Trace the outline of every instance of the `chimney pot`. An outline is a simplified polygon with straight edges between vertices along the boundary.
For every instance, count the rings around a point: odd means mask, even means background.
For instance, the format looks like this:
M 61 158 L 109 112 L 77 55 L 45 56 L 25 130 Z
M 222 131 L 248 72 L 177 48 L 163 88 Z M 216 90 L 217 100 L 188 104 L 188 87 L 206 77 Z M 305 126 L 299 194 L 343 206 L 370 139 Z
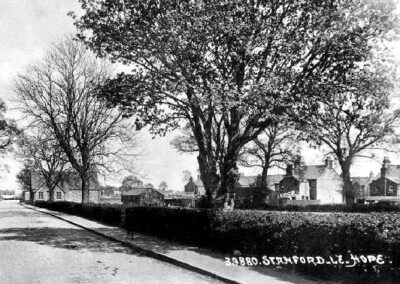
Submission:
M 333 159 L 332 161 L 331 157 L 328 156 L 325 160 L 325 167 L 330 168 L 328 169 L 332 169 L 333 165 Z

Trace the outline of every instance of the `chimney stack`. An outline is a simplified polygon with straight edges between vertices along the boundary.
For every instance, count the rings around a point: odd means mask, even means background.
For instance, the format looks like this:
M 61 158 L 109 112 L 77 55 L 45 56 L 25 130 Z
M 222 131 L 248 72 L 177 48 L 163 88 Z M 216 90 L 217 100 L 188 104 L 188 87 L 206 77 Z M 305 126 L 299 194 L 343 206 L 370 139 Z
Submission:
M 329 169 L 332 169 L 333 165 L 333 159 L 332 161 L 331 157 L 328 156 L 325 160 L 325 167 Z
M 390 161 L 387 156 L 385 156 L 383 162 L 381 170 L 381 177 L 385 178 L 387 173 L 387 168 L 390 163 Z
M 293 174 L 293 166 L 292 164 L 288 164 L 286 168 L 286 175 L 288 176 L 292 176 Z
M 374 176 L 374 174 L 371 170 L 369 177 L 369 180 L 372 181 Z

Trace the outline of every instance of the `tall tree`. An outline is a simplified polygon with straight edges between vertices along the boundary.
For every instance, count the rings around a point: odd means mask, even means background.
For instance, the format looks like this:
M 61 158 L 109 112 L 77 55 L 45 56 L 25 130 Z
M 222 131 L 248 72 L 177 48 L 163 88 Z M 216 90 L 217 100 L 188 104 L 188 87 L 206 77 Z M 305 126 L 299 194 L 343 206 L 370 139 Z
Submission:
M 262 132 L 262 134 L 247 144 L 242 148 L 240 157 L 239 158 L 239 164 L 245 167 L 257 167 L 262 169 L 259 184 L 258 186 L 262 189 L 267 188 L 267 180 L 268 172 L 271 167 L 279 167 L 281 168 L 289 162 L 293 162 L 299 154 L 298 142 L 296 141 L 297 133 L 288 123 L 277 122 L 271 125 Z
M 121 113 L 112 108 L 108 108 L 108 103 L 99 99 L 96 95 L 97 87 L 103 83 L 110 75 L 108 64 L 98 60 L 81 44 L 70 38 L 66 39 L 53 46 L 42 61 L 31 66 L 26 73 L 18 76 L 15 83 L 15 91 L 18 97 L 22 111 L 30 118 L 33 126 L 39 126 L 48 129 L 63 151 L 72 167 L 77 171 L 81 179 L 82 199 L 83 204 L 89 202 L 89 180 L 90 171 L 104 164 L 104 158 L 118 153 L 120 143 L 127 143 L 131 140 L 125 137 L 126 133 L 134 133 L 133 129 L 125 123 Z
M 267 127 L 278 120 L 285 111 L 293 120 L 301 118 L 303 108 L 313 106 L 320 98 L 319 86 L 329 84 L 335 84 L 342 81 L 341 73 L 363 59 L 369 51 L 368 46 L 370 38 L 383 38 L 396 23 L 393 14 L 395 4 L 392 0 L 384 1 L 331 0 L 313 1 L 304 0 L 296 1 L 235 0 L 231 1 L 191 1 L 169 0 L 162 1 L 80 0 L 85 13 L 79 18 L 75 16 L 75 23 L 80 32 L 79 37 L 97 54 L 134 67 L 131 74 L 120 74 L 104 86 L 102 94 L 113 105 L 120 105 L 127 115 L 136 115 L 144 125 L 151 124 L 151 131 L 163 134 L 170 129 L 178 127 L 182 119 L 189 125 L 198 147 L 198 160 L 201 177 L 210 203 L 234 186 L 238 178 L 237 163 L 241 148 L 254 139 Z
M 30 159 L 34 163 L 31 166 L 31 170 L 35 169 L 37 173 L 43 181 L 43 185 L 46 185 L 50 193 L 50 201 L 54 201 L 54 192 L 57 186 L 59 186 L 64 174 L 64 170 L 67 170 L 68 161 L 63 151 L 60 147 L 57 140 L 56 141 L 46 129 L 39 129 L 37 133 L 23 136 L 18 142 L 19 149 L 18 153 L 21 157 Z
M 361 66 L 356 66 L 352 69 L 342 74 L 346 79 L 346 85 L 341 88 L 327 88 L 323 90 L 327 95 L 327 99 L 320 106 L 318 112 L 310 114 L 305 125 L 305 135 L 313 141 L 327 146 L 336 157 L 341 168 L 344 187 L 344 193 L 347 203 L 352 203 L 355 198 L 350 175 L 351 165 L 357 157 L 365 157 L 365 151 L 379 148 L 391 139 L 399 120 L 400 111 L 392 108 L 391 99 L 394 89 L 396 74 L 395 66 L 391 60 L 389 50 L 386 55 L 379 55 L 373 60 L 374 64 L 365 64 Z

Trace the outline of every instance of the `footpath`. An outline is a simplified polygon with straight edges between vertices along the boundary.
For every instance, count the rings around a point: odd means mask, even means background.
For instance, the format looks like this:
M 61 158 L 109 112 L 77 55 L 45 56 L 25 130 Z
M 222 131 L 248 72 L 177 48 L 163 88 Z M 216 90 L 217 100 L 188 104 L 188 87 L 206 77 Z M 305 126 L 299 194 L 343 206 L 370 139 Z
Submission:
M 229 283 L 252 284 L 286 284 L 290 283 L 309 284 L 321 283 L 321 281 L 314 281 L 307 279 L 303 276 L 293 272 L 282 271 L 263 266 L 227 266 L 225 262 L 225 257 L 233 257 L 233 255 L 225 255 L 206 249 L 184 245 L 141 234 L 135 233 L 127 235 L 127 231 L 119 227 L 105 225 L 101 223 L 65 213 L 53 211 L 24 204 L 23 206 L 52 216 L 60 219 L 113 241 L 117 241 L 130 248 L 144 255 L 179 266 L 186 269 Z

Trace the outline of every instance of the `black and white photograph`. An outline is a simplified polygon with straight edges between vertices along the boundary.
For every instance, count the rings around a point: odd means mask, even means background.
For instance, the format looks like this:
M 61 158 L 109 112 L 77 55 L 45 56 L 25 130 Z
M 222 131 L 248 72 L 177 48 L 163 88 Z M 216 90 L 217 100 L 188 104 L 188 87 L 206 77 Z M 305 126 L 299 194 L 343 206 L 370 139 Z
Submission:
M 400 0 L 0 0 L 0 284 L 168 284 L 215 283 L 246 284 L 307 284 L 400 283 Z

